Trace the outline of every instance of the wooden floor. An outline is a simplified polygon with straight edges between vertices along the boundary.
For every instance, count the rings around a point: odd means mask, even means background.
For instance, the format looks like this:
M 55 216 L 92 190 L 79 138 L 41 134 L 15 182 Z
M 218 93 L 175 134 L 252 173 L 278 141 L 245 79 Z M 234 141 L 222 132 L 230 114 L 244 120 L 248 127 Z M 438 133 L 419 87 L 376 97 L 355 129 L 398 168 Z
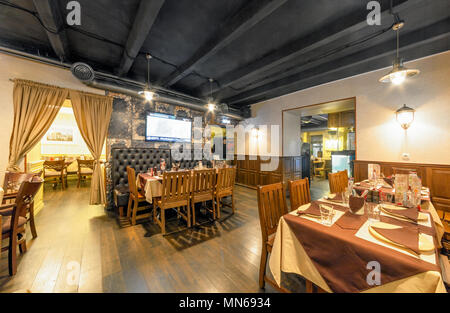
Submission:
M 258 273 L 260 257 L 261 238 L 256 199 L 256 191 L 243 187 L 236 187 L 236 201 L 237 213 L 219 222 L 207 224 L 197 229 L 189 230 L 163 237 L 158 227 L 149 222 L 132 227 L 120 228 L 114 217 L 110 217 L 101 206 L 88 206 L 89 190 L 86 186 L 78 189 L 72 184 L 67 191 L 54 191 L 46 185 L 45 206 L 36 217 L 37 222 L 38 238 L 34 239 L 28 234 L 28 252 L 18 258 L 18 272 L 13 278 L 9 277 L 7 269 L 7 253 L 2 253 L 0 261 L 0 292 L 205 292 L 265 292 L 258 288 Z M 268 285 L 266 292 L 274 292 Z

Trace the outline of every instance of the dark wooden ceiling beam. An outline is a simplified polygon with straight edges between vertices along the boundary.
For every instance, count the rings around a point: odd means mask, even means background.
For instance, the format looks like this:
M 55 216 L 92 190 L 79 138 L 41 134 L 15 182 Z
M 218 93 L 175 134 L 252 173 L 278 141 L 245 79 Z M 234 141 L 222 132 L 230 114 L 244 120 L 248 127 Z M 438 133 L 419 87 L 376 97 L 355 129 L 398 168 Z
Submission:
M 333 60 L 315 67 L 276 81 L 269 83 L 228 98 L 222 101 L 230 105 L 246 105 L 252 102 L 254 103 L 269 94 L 273 97 L 328 82 L 388 66 L 384 61 L 382 65 L 377 64 L 375 68 L 366 66 L 371 62 L 395 55 L 395 39 L 394 39 L 341 58 L 337 60 Z M 400 43 L 400 53 L 407 51 L 415 50 L 419 52 L 422 48 L 424 51 L 423 55 L 429 55 L 427 46 L 437 41 L 445 42 L 449 39 L 450 35 L 448 28 L 450 18 L 441 21 L 421 29 L 402 35 Z M 351 71 L 345 71 L 351 69 Z
M 126 75 L 129 71 L 133 64 L 135 59 L 143 45 L 157 17 L 159 12 L 165 1 L 166 0 L 141 0 L 139 6 L 135 19 L 127 40 L 119 67 L 116 70 L 116 74 L 120 76 Z
M 214 85 L 211 91 L 214 93 L 231 85 L 249 80 L 283 63 L 291 61 L 298 58 L 302 55 L 352 33 L 367 27 L 367 10 L 359 10 L 332 22 L 328 26 L 283 46 L 257 60 L 246 65 L 217 79 L 220 83 L 220 86 Z M 399 12 L 419 3 L 424 0 L 400 0 L 394 7 L 394 11 Z M 209 84 L 205 83 L 197 89 L 196 94 L 199 96 L 206 96 L 210 91 Z M 380 19 L 390 21 L 393 19 L 389 15 L 389 9 L 385 8 Z
M 251 0 L 245 7 L 223 24 L 219 31 L 212 36 L 194 55 L 166 78 L 161 81 L 160 85 L 167 87 L 174 84 L 186 76 L 194 70 L 194 67 L 204 62 L 212 56 L 238 38 L 281 6 L 287 2 L 287 0 Z
M 68 37 L 64 28 L 64 19 L 61 14 L 58 1 L 56 0 L 34 0 L 33 2 L 39 16 L 42 22 L 45 26 L 47 35 L 53 50 L 61 61 L 66 61 L 70 59 L 70 53 Z

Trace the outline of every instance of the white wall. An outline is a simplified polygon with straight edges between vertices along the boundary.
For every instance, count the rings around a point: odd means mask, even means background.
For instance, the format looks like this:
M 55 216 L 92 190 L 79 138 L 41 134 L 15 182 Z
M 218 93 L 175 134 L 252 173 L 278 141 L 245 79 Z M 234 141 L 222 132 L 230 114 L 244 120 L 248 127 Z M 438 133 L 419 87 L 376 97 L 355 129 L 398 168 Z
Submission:
M 301 154 L 301 117 L 299 114 L 295 114 L 290 112 L 285 112 L 283 118 L 283 142 L 284 140 L 283 149 L 283 156 L 297 156 Z
M 252 106 L 252 113 L 253 117 L 245 122 L 257 125 L 264 124 L 277 124 L 281 126 L 281 110 L 352 97 L 356 97 L 356 117 L 357 159 L 396 162 L 405 162 L 402 158 L 402 152 L 410 153 L 410 163 L 450 164 L 450 90 L 449 86 L 450 70 L 450 51 L 447 52 L 406 63 L 406 67 L 417 68 L 422 72 L 416 77 L 411 78 L 400 86 L 379 83 L 378 79 L 387 72 L 389 68 L 360 75 L 311 88 L 256 104 Z M 404 104 L 416 109 L 415 121 L 406 133 L 395 120 L 395 111 Z
M 0 53 L 0 115 L 1 119 L 0 128 L 0 172 L 4 171 L 7 167 L 9 154 L 9 144 L 14 115 L 13 110 L 13 82 L 8 80 L 18 78 L 73 89 L 87 91 L 100 94 L 105 94 L 105 92 L 97 89 L 89 88 L 80 82 L 67 70 L 23 59 Z M 0 182 L 3 182 L 3 175 L 1 175 Z

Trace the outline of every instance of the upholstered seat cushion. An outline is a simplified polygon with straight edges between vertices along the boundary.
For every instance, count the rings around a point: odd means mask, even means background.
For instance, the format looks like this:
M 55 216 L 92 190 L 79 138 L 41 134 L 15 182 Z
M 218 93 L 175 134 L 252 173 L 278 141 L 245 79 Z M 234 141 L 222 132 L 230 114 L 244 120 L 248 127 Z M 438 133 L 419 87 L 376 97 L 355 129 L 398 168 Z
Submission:
M 45 177 L 50 177 L 59 176 L 57 177 L 61 176 L 61 172 L 59 171 L 51 170 L 47 170 L 46 168 L 45 173 Z
M 11 216 L 2 216 L 2 234 L 10 231 L 11 221 Z M 25 217 L 19 217 L 18 222 L 18 227 L 20 227 L 26 224 L 27 220 Z
M 128 187 L 124 186 L 118 186 L 114 189 L 114 193 L 115 205 L 118 207 L 123 207 L 128 205 L 129 194 L 129 190 Z
M 81 174 L 84 175 L 82 174 L 87 175 L 91 175 L 93 172 L 93 170 L 89 168 L 82 168 L 80 171 Z

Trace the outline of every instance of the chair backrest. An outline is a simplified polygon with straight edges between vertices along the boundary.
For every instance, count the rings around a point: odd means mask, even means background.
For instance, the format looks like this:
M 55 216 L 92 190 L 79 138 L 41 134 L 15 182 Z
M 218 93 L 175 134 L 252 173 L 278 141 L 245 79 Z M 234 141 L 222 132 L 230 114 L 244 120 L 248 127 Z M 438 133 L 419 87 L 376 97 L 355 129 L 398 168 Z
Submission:
M 65 160 L 63 159 L 59 160 L 49 161 L 44 161 L 44 165 L 43 163 L 44 169 L 51 169 L 57 171 L 61 171 L 64 169 L 65 165 Z
M 190 192 L 190 179 L 191 175 L 190 171 L 179 171 L 175 172 L 166 172 L 163 174 L 162 191 L 161 202 L 165 204 L 172 202 L 177 202 L 186 200 L 189 200 Z
M 236 168 L 232 167 L 228 168 L 222 168 L 218 170 L 216 189 L 219 191 L 232 190 L 234 187 L 236 172 Z
M 126 167 L 127 171 L 128 183 L 130 193 L 136 196 L 138 195 L 138 191 L 136 183 L 136 177 L 135 170 L 132 168 L 128 166 Z
M 34 173 L 14 172 L 6 172 L 5 175 L 3 188 L 6 193 L 9 190 L 18 190 L 19 187 L 22 182 L 29 181 L 34 177 L 32 176 L 39 175 Z
M 303 205 L 311 202 L 310 190 L 309 183 L 309 179 L 307 178 L 288 182 L 290 197 L 291 210 L 294 210 Z
M 202 194 L 209 193 L 213 194 L 215 185 L 216 175 L 216 174 L 214 169 L 206 169 L 204 170 L 195 170 L 193 171 L 192 182 L 192 188 L 191 192 L 195 195 L 196 194 Z
M 345 190 L 348 186 L 348 175 L 347 170 L 343 170 L 345 171 L 340 171 L 336 173 L 329 173 L 328 176 L 329 181 L 330 193 L 336 193 L 345 191 Z
M 284 215 L 288 213 L 287 204 L 286 206 L 285 189 L 283 183 L 278 183 L 269 185 L 262 186 L 258 186 L 257 196 L 258 204 L 258 209 L 261 227 L 263 241 L 263 245 L 268 240 L 268 236 L 276 232 L 279 220 Z
M 81 169 L 82 168 L 88 168 L 93 170 L 94 166 L 94 160 L 85 160 L 77 159 L 77 161 L 79 172 Z
M 11 224 L 10 229 L 13 234 L 17 231 L 18 220 L 20 216 L 25 216 L 27 212 L 27 208 L 33 201 L 33 199 L 43 182 L 41 178 L 36 177 L 32 177 L 32 181 L 26 181 L 22 183 L 17 194 L 12 213 Z

